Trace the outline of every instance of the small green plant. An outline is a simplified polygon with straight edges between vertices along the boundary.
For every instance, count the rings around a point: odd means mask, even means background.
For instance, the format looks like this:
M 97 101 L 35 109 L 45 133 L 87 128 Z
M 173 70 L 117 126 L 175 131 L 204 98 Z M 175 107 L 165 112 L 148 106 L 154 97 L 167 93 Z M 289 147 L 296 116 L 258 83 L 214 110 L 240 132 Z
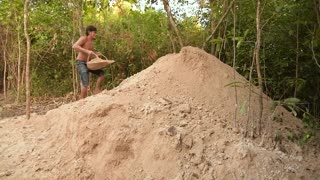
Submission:
M 309 113 L 309 109 L 304 109 L 298 106 L 299 102 L 301 101 L 297 98 L 288 98 L 282 101 L 275 101 L 273 105 L 275 107 L 278 105 L 284 106 L 286 108 L 291 111 L 292 114 L 297 117 L 299 112 L 301 118 L 301 113 L 303 113 L 301 119 L 303 123 L 305 128 L 309 129 L 308 131 L 299 133 L 299 135 L 293 132 L 288 132 L 287 137 L 289 141 L 295 142 L 302 146 L 308 142 L 314 136 L 315 136 L 316 131 L 314 130 L 319 129 L 320 125 L 316 118 Z M 279 121 L 279 117 L 274 117 L 273 120 L 278 122 Z
M 287 138 L 291 141 L 293 142 L 295 140 L 296 136 L 294 133 L 289 131 L 287 135 Z
M 319 123 L 315 117 L 314 117 L 310 114 L 308 108 L 303 114 L 302 120 L 306 128 L 307 127 L 313 129 L 319 129 Z
M 292 142 L 296 143 L 301 146 L 302 146 L 309 142 L 310 139 L 314 136 L 315 136 L 315 131 L 311 130 L 310 130 L 306 132 L 302 132 L 298 134 L 294 133 L 296 132 L 289 131 L 287 134 L 287 139 L 291 141 Z
M 298 142 L 300 146 L 301 145 L 302 146 L 308 142 L 309 142 L 310 139 L 314 136 L 315 136 L 315 131 L 311 130 L 310 131 L 303 133 L 302 137 L 300 138 Z

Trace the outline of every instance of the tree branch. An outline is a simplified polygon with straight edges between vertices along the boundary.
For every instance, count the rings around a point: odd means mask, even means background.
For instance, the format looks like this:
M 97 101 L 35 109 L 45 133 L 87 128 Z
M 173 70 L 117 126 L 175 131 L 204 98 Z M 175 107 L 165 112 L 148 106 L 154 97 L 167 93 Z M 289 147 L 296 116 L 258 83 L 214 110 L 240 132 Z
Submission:
M 163 0 L 164 8 L 167 13 L 168 18 L 172 28 L 175 32 L 178 38 L 181 49 L 183 46 L 183 45 L 180 33 L 179 34 L 179 30 L 178 30 L 173 18 L 173 15 L 172 15 L 168 0 Z
M 228 8 L 219 21 L 217 25 L 214 29 L 210 36 L 208 37 L 207 38 L 203 44 L 202 48 L 203 50 L 206 44 L 213 36 L 217 30 L 219 26 L 220 26 L 222 22 L 225 18 L 229 12 L 232 7 L 233 7 L 234 1 L 235 0 L 233 0 L 228 7 Z
M 312 56 L 315 62 L 320 69 L 320 64 L 319 64 L 314 51 L 313 42 L 313 37 L 311 41 L 311 46 Z

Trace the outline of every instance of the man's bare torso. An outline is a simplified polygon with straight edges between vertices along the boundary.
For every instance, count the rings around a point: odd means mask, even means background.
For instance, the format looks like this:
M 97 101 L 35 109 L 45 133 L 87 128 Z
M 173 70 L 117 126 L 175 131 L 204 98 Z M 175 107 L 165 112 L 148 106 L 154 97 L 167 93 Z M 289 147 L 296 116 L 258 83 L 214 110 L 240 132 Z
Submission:
M 80 37 L 82 38 L 79 43 L 78 45 L 79 45 L 83 48 L 89 50 L 91 50 L 92 52 L 93 48 L 93 41 L 86 37 Z M 85 53 L 80 51 L 81 52 L 78 52 L 77 60 L 86 61 L 87 61 L 88 57 L 89 56 Z

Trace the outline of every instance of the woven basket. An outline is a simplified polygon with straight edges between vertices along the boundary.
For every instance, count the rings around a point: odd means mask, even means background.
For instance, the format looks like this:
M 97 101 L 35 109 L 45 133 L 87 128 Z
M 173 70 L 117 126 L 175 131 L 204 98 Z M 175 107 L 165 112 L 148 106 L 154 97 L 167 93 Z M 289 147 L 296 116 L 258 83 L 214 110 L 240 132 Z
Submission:
M 114 60 L 102 59 L 98 57 L 97 57 L 93 59 L 88 62 L 87 61 L 87 65 L 88 69 L 93 70 L 95 70 L 102 69 L 115 62 Z

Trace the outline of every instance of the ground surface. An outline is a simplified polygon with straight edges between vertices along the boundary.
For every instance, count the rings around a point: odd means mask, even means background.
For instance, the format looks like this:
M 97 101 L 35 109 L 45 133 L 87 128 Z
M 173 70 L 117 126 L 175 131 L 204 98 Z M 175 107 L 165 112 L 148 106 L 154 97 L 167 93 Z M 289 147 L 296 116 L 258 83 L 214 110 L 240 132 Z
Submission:
M 197 48 L 185 47 L 177 54 L 170 54 L 159 59 L 149 68 L 127 79 L 115 89 L 68 104 L 63 105 L 42 115 L 33 114 L 30 120 L 25 120 L 24 116 L 13 117 L 0 120 L 0 179 L 94 179 L 127 180 L 138 179 L 151 180 L 234 179 L 319 179 L 320 173 L 319 148 L 316 143 L 302 147 L 286 139 L 289 133 L 293 134 L 302 131 L 301 122 L 284 109 L 280 107 L 272 108 L 272 101 L 264 95 L 264 108 L 262 124 L 262 137 L 253 139 L 244 137 L 246 130 L 251 134 L 250 128 L 253 124 L 247 125 L 248 113 L 250 122 L 258 117 L 258 91 L 254 88 L 249 101 L 249 92 L 246 80 L 231 68 L 212 56 Z M 237 88 L 237 99 L 234 87 L 226 85 L 235 81 L 240 81 L 241 86 Z M 234 115 L 236 111 L 237 116 L 235 121 Z
M 76 100 L 75 99 L 71 93 L 64 97 L 49 97 L 33 99 L 31 103 L 31 112 L 41 115 L 45 114 L 49 110 L 57 108 L 62 105 L 66 104 Z M 26 111 L 25 108 L 25 103 L 23 102 L 16 103 L 15 100 L 8 98 L 10 99 L 5 99 L 3 95 L 4 94 L 0 94 L 0 121 L 5 118 L 14 117 L 22 115 L 24 115 Z

